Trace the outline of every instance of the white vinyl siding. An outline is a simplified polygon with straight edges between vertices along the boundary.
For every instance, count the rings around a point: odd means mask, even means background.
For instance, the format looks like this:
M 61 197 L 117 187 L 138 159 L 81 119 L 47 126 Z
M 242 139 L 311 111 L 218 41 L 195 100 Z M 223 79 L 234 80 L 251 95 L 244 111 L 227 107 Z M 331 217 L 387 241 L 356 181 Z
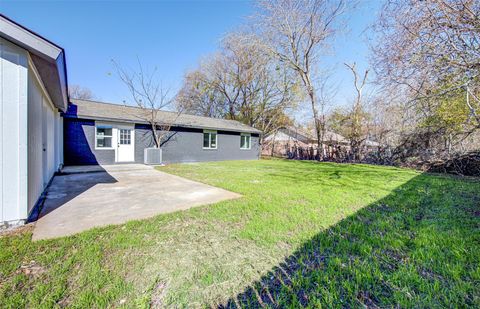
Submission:
M 63 128 L 61 118 L 59 113 L 53 105 L 45 89 L 33 64 L 29 62 L 28 89 L 28 199 L 27 208 L 29 213 L 32 210 L 42 193 L 60 166 L 63 160 L 61 159 L 63 146 L 62 135 Z
M 217 133 L 216 131 L 208 130 L 204 130 L 203 135 L 203 149 L 217 149 Z
M 28 55 L 25 50 L 1 38 L 0 39 L 0 151 L 0 222 L 14 222 L 26 219 L 27 215 L 27 147 L 28 143 L 27 122 L 27 101 Z
M 62 145 L 62 123 L 59 112 L 54 108 L 36 71 L 29 58 L 28 52 L 10 42 L 0 39 L 0 116 L 1 120 L 0 131 L 0 222 L 16 223 L 25 220 L 57 169 L 63 160 Z
M 29 189 L 28 196 L 28 210 L 32 209 L 41 193 L 43 192 L 44 184 L 43 165 L 44 167 L 43 146 L 43 137 L 44 133 L 43 123 L 44 119 L 43 112 L 43 101 L 39 86 L 33 74 L 29 74 L 28 83 L 28 115 L 29 119 L 28 126 L 28 141 L 29 145 L 28 150 L 28 171 L 29 175 L 28 184 Z
M 47 184 L 63 161 L 63 122 L 57 109 L 53 107 L 52 102 L 29 55 L 28 51 L 7 40 L 0 38 L 0 223 L 15 224 L 25 221 L 44 190 Z

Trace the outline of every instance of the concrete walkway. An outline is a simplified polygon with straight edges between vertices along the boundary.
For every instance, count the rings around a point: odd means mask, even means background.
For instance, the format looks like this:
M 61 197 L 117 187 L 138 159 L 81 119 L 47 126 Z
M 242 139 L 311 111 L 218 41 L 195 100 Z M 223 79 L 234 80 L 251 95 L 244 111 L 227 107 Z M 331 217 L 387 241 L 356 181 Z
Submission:
M 63 169 L 64 175 L 56 176 L 48 190 L 44 206 L 33 231 L 33 240 L 52 238 L 70 235 L 95 227 L 113 224 L 120 224 L 130 220 L 147 218 L 160 214 L 182 210 L 201 205 L 215 203 L 223 200 L 237 198 L 242 195 L 158 171 L 152 167 L 138 164 L 123 165 L 72 167 Z

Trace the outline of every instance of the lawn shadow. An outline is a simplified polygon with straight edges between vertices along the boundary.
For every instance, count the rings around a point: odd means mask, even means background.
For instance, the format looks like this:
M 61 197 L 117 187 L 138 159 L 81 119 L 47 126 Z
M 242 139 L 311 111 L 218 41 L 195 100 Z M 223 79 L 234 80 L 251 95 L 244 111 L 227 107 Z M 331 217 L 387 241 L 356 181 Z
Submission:
M 242 292 L 217 308 L 309 307 L 385 307 L 438 306 L 442 307 L 478 305 L 478 291 L 468 283 L 473 279 L 475 258 L 472 241 L 472 233 L 478 235 L 479 218 L 472 211 L 480 205 L 474 192 L 466 190 L 462 185 L 450 178 L 421 174 L 392 191 L 388 196 L 373 203 L 316 235 Z M 464 268 L 458 278 L 450 275 L 448 269 L 457 267 Z M 472 254 L 463 260 L 455 256 L 454 249 Z

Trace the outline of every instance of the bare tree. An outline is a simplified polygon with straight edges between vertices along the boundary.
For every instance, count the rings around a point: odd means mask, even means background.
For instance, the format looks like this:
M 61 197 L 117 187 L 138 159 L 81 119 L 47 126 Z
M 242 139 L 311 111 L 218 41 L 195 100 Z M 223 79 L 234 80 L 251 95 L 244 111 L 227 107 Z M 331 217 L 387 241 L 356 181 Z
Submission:
M 212 82 L 206 71 L 205 65 L 201 65 L 198 69 L 187 73 L 184 77 L 183 84 L 176 97 L 175 101 L 177 109 L 183 109 L 187 112 L 192 114 L 209 117 L 220 118 L 224 117 L 222 100 L 221 95 Z
M 88 88 L 77 85 L 69 85 L 68 89 L 69 97 L 75 99 L 90 100 L 95 99 L 95 97 L 90 89 Z
M 357 70 L 355 62 L 351 65 L 345 63 L 345 66 L 352 72 L 354 79 L 354 86 L 356 94 L 354 101 L 351 117 L 352 118 L 351 123 L 352 127 L 350 136 L 349 136 L 351 147 L 352 153 L 354 157 L 354 160 L 360 160 L 360 153 L 362 146 L 363 141 L 367 138 L 363 134 L 362 130 L 363 100 L 363 90 L 366 84 L 369 70 L 365 70 L 363 77 L 359 76 Z
M 372 62 L 379 83 L 387 90 L 386 95 L 394 98 L 400 95 L 408 104 L 417 125 L 411 133 L 418 136 L 425 143 L 417 143 L 424 148 L 430 148 L 432 143 L 445 145 L 448 154 L 453 143 L 462 144 L 462 140 L 480 129 L 480 50 L 480 2 L 472 0 L 430 0 L 426 1 L 390 0 L 385 3 L 380 17 L 374 27 L 377 44 L 372 47 L 373 55 Z M 445 140 L 441 143 L 437 140 Z
M 299 100 L 298 84 L 291 71 L 279 64 L 278 60 L 265 51 L 255 40 L 251 40 L 252 35 L 244 33 L 229 33 L 222 42 L 221 48 L 218 52 L 204 60 L 198 69 L 186 75 L 184 84 L 177 97 L 179 105 L 194 113 L 204 115 L 212 115 L 217 117 L 237 120 L 259 129 L 267 135 L 290 122 L 287 113 L 294 108 Z
M 318 88 L 318 121 L 320 132 L 320 137 L 321 141 L 325 141 L 326 134 L 327 130 L 327 109 L 333 106 L 332 102 L 338 91 L 338 87 L 332 85 L 331 80 L 332 75 L 330 71 L 325 71 L 321 76 Z
M 370 105 L 366 106 L 368 112 L 371 116 L 370 134 L 374 137 L 374 140 L 385 146 L 390 146 L 392 147 L 399 144 L 401 136 L 408 127 L 408 123 L 411 119 L 409 111 L 405 106 L 404 101 L 394 101 L 387 97 L 385 97 L 385 92 L 378 92 L 373 98 Z
M 260 12 L 256 18 L 257 19 L 260 41 L 264 43 L 267 49 L 281 61 L 289 66 L 298 76 L 309 99 L 313 117 L 319 150 L 323 148 L 322 131 L 322 125 L 319 117 L 317 93 L 315 87 L 315 74 L 321 52 L 325 50 L 328 39 L 334 35 L 337 30 L 336 23 L 345 10 L 345 2 L 341 0 L 283 0 L 279 1 L 269 0 L 261 0 L 259 4 Z
M 156 79 L 157 68 L 151 72 L 145 71 L 139 59 L 138 61 L 138 70 L 128 70 L 122 67 L 116 62 L 112 60 L 114 66 L 120 79 L 127 87 L 135 104 L 141 111 L 139 114 L 135 113 L 135 115 L 140 120 L 149 124 L 155 144 L 155 147 L 160 148 L 162 144 L 170 133 L 170 129 L 180 115 L 182 111 L 181 109 L 176 112 L 166 113 L 163 111 L 172 108 L 172 100 L 169 95 L 169 91 L 164 88 L 161 82 Z

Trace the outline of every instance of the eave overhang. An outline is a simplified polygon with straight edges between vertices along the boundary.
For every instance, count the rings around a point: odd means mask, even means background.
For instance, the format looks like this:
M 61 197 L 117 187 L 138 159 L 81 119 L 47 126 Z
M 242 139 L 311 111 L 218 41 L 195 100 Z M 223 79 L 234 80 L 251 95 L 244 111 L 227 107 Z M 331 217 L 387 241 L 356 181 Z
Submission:
M 63 111 L 67 110 L 68 102 L 68 87 L 66 66 L 64 49 L 26 28 L 20 25 L 0 13 L 0 36 L 9 41 L 23 48 L 29 52 L 33 62 L 51 99 L 56 107 Z

